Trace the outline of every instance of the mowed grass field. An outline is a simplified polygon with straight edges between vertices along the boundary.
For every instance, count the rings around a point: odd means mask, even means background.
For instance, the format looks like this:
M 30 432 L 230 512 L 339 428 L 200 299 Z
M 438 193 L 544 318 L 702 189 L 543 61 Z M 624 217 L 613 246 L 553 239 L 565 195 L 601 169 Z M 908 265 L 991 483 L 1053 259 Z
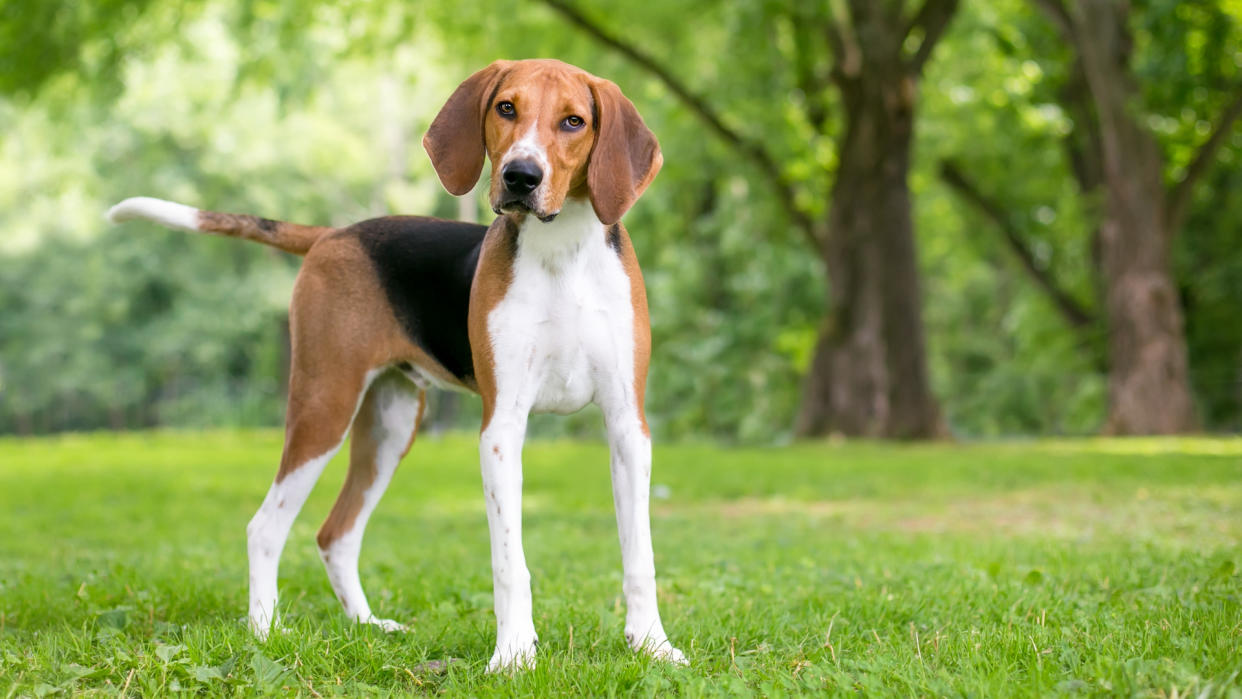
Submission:
M 604 446 L 569 442 L 531 442 L 525 451 L 525 533 L 540 643 L 537 668 L 508 677 L 484 674 L 494 639 L 488 542 L 473 436 L 419 439 L 371 523 L 363 553 L 362 578 L 376 614 L 410 623 L 408 635 L 346 624 L 318 560 L 313 537 L 344 475 L 344 456 L 330 465 L 293 531 L 281 568 L 281 608 L 289 631 L 257 643 L 243 625 L 246 602 L 245 525 L 265 494 L 281 448 L 277 432 L 204 432 L 0 440 L 0 691 L 6 696 L 65 694 L 296 694 L 309 696 L 432 693 L 479 695 L 793 695 L 798 694 L 1239 696 L 1242 685 L 1242 441 L 1212 439 L 1036 442 L 974 445 L 809 444 L 783 448 L 656 446 L 654 530 L 664 624 L 691 661 L 687 668 L 667 667 L 630 654 L 622 637 L 621 571 Z

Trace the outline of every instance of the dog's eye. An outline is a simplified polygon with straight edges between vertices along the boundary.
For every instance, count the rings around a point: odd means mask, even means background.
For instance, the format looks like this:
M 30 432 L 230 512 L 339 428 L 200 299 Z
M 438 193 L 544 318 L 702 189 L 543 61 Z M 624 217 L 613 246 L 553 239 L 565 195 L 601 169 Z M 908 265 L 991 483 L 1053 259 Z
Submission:
M 498 113 L 503 117 L 512 119 L 515 115 L 515 108 L 512 102 L 506 101 L 502 101 L 497 104 L 496 109 Z
M 567 130 L 577 130 L 583 127 L 585 123 L 584 119 L 576 115 L 572 115 L 565 118 L 562 122 L 562 126 Z

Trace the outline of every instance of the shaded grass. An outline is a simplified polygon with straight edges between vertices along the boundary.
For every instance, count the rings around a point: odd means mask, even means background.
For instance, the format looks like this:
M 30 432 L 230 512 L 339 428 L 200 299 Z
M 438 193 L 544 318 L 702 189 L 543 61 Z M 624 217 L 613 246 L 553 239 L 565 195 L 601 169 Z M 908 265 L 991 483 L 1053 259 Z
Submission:
M 982 445 L 805 445 L 776 449 L 735 449 L 690 445 L 656 447 L 654 529 L 665 626 L 692 663 L 688 670 L 665 667 L 631 655 L 623 644 L 619 557 L 603 446 L 569 442 L 534 442 L 526 448 L 525 528 L 540 643 L 538 668 L 512 677 L 484 675 L 494 634 L 486 531 L 473 438 L 463 435 L 417 443 L 371 523 L 363 556 L 363 581 L 377 614 L 413 624 L 411 634 L 391 635 L 345 623 L 318 560 L 313 537 L 343 477 L 343 458 L 330 465 L 293 532 L 281 569 L 281 607 L 290 632 L 258 644 L 245 631 L 245 528 L 273 475 L 281 441 L 273 431 L 80 436 L 34 441 L 0 440 L 0 687 L 6 694 L 89 693 L 165 695 L 171 692 L 343 694 L 438 693 L 542 695 L 879 693 L 984 695 L 1242 693 L 1242 551 L 1242 440 L 1067 441 Z

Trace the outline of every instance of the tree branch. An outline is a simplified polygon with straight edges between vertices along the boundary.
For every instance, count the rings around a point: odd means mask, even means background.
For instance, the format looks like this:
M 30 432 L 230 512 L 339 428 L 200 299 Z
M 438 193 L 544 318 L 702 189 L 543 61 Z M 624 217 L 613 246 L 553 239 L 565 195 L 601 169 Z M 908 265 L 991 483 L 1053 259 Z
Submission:
M 1194 186 L 1210 168 L 1220 149 L 1226 142 L 1231 134 L 1233 124 L 1242 114 L 1242 83 L 1235 87 L 1233 99 L 1223 110 L 1207 140 L 1200 146 L 1182 176 L 1171 188 L 1168 195 L 1168 206 L 1166 212 L 1169 230 L 1174 234 L 1180 229 L 1191 200 Z
M 903 37 L 909 37 L 915 30 L 922 30 L 923 36 L 918 47 L 908 63 L 908 70 L 915 75 L 919 75 L 937 43 L 947 28 L 950 21 L 956 12 L 959 0 L 926 0 L 904 30 Z
M 824 31 L 834 59 L 832 70 L 832 77 L 839 85 L 858 78 L 861 72 L 863 56 L 857 41 L 849 14 L 846 8 L 839 3 L 830 3 L 830 16 L 824 26 Z
M 1071 15 L 1061 0 L 1032 0 L 1032 3 L 1039 7 L 1046 14 L 1063 37 L 1071 46 L 1075 46 L 1075 36 L 1074 25 Z
M 1094 104 L 1080 56 L 1076 56 L 1065 83 L 1058 91 L 1058 101 L 1069 115 L 1074 126 L 1062 139 L 1080 192 L 1087 195 L 1094 192 L 1103 184 L 1103 150 L 1099 119 L 1094 110 Z
M 1058 286 L 1050 271 L 1038 263 L 1034 255 L 1026 245 L 1016 227 L 1002 206 L 982 193 L 965 175 L 957 164 L 949 160 L 942 160 L 939 169 L 940 178 L 967 202 L 996 224 L 1011 251 L 1016 255 L 1022 266 L 1039 288 L 1044 291 L 1064 320 L 1075 330 L 1083 330 L 1094 322 L 1093 315 L 1067 292 Z
M 730 146 L 742 154 L 760 169 L 773 188 L 788 214 L 814 247 L 818 250 L 822 245 L 813 222 L 809 216 L 795 206 L 795 188 L 782 171 L 777 161 L 761 144 L 727 125 L 703 98 L 695 94 L 668 69 L 638 47 L 623 40 L 592 21 L 570 4 L 561 0 L 542 0 L 545 4 L 600 43 L 613 49 L 656 78 L 712 131 Z

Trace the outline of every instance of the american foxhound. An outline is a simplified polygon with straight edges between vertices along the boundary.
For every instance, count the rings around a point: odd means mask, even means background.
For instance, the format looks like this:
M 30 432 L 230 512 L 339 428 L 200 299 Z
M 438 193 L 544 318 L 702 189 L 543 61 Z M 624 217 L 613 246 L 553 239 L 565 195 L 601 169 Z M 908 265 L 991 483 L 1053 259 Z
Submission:
M 457 196 L 474 188 L 487 155 L 491 162 L 490 204 L 499 217 L 489 226 L 407 216 L 376 218 L 341 228 L 306 226 L 242 215 L 213 212 L 152 198 L 127 198 L 108 212 L 111 222 L 142 218 L 176 228 L 250 239 L 306 257 L 293 289 L 290 313 L 292 355 L 284 450 L 275 480 L 247 529 L 249 562 L 249 625 L 262 638 L 277 622 L 277 564 L 293 522 L 324 467 L 352 429 L 350 467 L 342 491 L 318 535 L 319 550 L 333 588 L 351 620 L 401 630 L 400 623 L 374 616 L 360 583 L 357 564 L 364 527 L 418 430 L 428 385 L 476 391 L 483 401 L 480 458 L 491 545 L 497 639 L 489 670 L 531 666 L 536 648 L 529 575 L 521 542 L 521 451 L 530 412 L 572 413 L 593 402 L 603 409 L 611 452 L 611 472 L 622 553 L 627 640 L 633 648 L 679 664 L 686 659 L 668 640 L 659 615 L 649 518 L 651 442 L 643 408 L 651 337 L 644 284 L 630 238 L 619 220 L 651 182 L 663 163 L 657 140 L 616 85 L 556 60 L 498 61 L 469 77 L 449 98 L 422 140 L 443 186 Z

